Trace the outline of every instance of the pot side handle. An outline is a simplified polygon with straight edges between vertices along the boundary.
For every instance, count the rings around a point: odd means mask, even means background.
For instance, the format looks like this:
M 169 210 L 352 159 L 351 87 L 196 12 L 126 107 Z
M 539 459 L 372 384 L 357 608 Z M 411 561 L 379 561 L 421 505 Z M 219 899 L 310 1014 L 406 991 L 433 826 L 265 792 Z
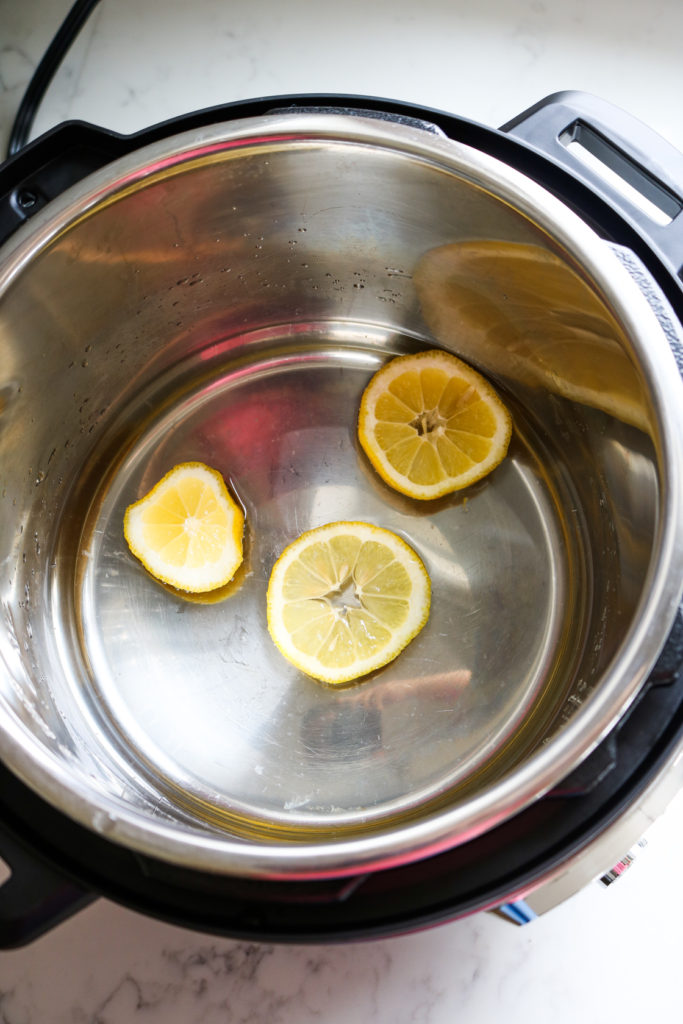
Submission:
M 81 887 L 43 861 L 16 839 L 0 818 L 0 851 L 3 860 L 11 873 L 0 886 L 0 950 L 16 948 L 27 945 L 85 907 L 95 899 L 98 895 Z
M 662 137 L 636 118 L 601 98 L 579 91 L 564 91 L 552 94 L 521 113 L 501 127 L 502 131 L 519 139 L 560 164 L 605 200 L 647 240 L 674 274 L 683 280 L 683 154 Z
M 29 144 L 0 166 L 0 246 L 6 241 L 17 228 L 65 190 L 123 153 L 134 144 L 126 137 L 80 121 L 69 121 L 57 126 Z

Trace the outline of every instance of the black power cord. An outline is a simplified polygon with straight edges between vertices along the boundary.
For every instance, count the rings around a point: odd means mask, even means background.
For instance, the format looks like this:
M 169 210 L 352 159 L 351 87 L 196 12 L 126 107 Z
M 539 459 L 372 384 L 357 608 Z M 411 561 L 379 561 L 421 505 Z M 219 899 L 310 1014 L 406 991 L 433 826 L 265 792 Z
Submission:
M 37 67 L 27 87 L 17 112 L 8 141 L 7 156 L 13 156 L 21 150 L 26 143 L 40 103 L 51 81 L 70 47 L 80 30 L 99 0 L 75 0 L 66 17 L 55 35 Z

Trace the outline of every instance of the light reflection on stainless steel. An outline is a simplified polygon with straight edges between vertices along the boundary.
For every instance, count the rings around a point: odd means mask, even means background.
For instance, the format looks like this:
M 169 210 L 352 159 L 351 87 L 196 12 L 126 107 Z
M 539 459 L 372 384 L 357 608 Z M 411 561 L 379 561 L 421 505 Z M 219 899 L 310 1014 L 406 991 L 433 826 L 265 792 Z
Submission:
M 418 263 L 414 277 L 421 308 L 432 331 L 444 344 L 455 346 L 464 358 L 496 366 L 499 375 L 531 390 L 540 389 L 598 409 L 647 431 L 649 427 L 643 386 L 630 354 L 621 341 L 615 319 L 577 271 L 554 253 L 536 244 L 489 239 L 454 243 L 428 251 Z
M 283 115 L 209 130 L 132 155 L 68 193 L 5 246 L 0 265 L 0 531 L 4 545 L 1 578 L 0 752 L 17 774 L 67 813 L 123 843 L 171 861 L 225 872 L 289 877 L 316 870 L 334 873 L 421 856 L 475 834 L 533 800 L 584 757 L 637 692 L 666 634 L 681 591 L 681 389 L 662 330 L 609 250 L 571 214 L 531 183 L 484 156 L 412 128 L 326 115 Z M 265 591 L 271 566 L 284 545 L 307 528 L 341 517 L 370 520 L 402 533 L 423 557 L 433 581 L 433 610 L 427 627 L 395 662 L 361 684 L 335 690 L 318 685 L 285 663 L 266 634 Z M 463 354 L 499 384 L 516 420 L 510 455 L 491 477 L 465 492 L 425 506 L 388 490 L 365 461 L 354 436 L 358 400 L 370 374 L 390 355 L 437 343 Z M 514 245 L 552 265 L 555 283 L 578 280 L 605 337 L 599 352 L 629 368 L 629 416 L 556 385 L 560 373 L 523 373 L 524 361 L 475 333 L 449 331 L 415 282 L 433 254 L 469 240 L 493 240 L 500 276 Z M 121 531 L 122 510 L 176 462 L 198 458 L 222 470 L 247 512 L 246 560 L 240 576 L 220 599 L 188 600 L 151 580 L 128 552 Z M 584 327 L 553 301 L 553 331 L 589 355 Z M 507 307 L 513 327 L 528 330 L 519 302 Z

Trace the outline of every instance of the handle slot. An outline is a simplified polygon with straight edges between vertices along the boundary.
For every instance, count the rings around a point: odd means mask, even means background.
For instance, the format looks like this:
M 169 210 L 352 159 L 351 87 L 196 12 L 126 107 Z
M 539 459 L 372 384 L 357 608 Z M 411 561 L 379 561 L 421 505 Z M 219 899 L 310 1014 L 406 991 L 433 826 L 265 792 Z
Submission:
M 678 281 L 679 286 L 683 281 L 683 153 L 641 122 L 612 104 L 588 93 L 567 91 L 550 95 L 514 118 L 500 128 L 553 160 L 589 188 L 599 200 L 607 203 L 629 228 L 633 229 Z M 644 213 L 642 207 L 645 199 L 655 206 Z
M 571 155 L 605 179 L 606 183 L 623 195 L 625 199 L 638 208 L 655 223 L 664 226 L 671 223 L 683 209 L 683 205 L 677 197 L 652 175 L 636 163 L 622 150 L 586 123 L 577 119 L 559 134 L 559 140 Z

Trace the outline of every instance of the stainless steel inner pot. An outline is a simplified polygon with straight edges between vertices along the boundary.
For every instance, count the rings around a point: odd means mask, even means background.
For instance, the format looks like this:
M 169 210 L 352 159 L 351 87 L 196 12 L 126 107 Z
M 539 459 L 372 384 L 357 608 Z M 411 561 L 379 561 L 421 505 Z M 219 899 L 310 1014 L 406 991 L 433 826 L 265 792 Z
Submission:
M 240 876 L 299 879 L 397 864 L 448 848 L 484 832 L 548 791 L 596 746 L 638 694 L 667 635 L 681 596 L 683 569 L 683 387 L 661 323 L 615 250 L 543 189 L 502 163 L 421 127 L 346 115 L 284 112 L 177 135 L 114 162 L 55 200 L 12 238 L 0 253 L 1 658 L 0 754 L 16 775 L 60 810 L 113 841 L 170 862 Z M 272 564 L 284 546 L 307 528 L 343 518 L 367 520 L 397 531 L 419 551 L 433 582 L 430 623 L 397 661 L 357 685 L 334 690 L 310 680 L 285 662 L 266 633 L 265 593 Z M 355 439 L 359 396 L 373 372 L 390 356 L 437 345 L 461 355 L 491 378 L 514 415 L 514 434 L 508 458 L 489 478 L 466 491 L 426 505 L 387 489 L 366 461 Z M 206 600 L 185 598 L 154 581 L 128 551 L 122 532 L 123 510 L 177 462 L 198 459 L 222 471 L 248 517 L 245 566 L 225 592 Z

